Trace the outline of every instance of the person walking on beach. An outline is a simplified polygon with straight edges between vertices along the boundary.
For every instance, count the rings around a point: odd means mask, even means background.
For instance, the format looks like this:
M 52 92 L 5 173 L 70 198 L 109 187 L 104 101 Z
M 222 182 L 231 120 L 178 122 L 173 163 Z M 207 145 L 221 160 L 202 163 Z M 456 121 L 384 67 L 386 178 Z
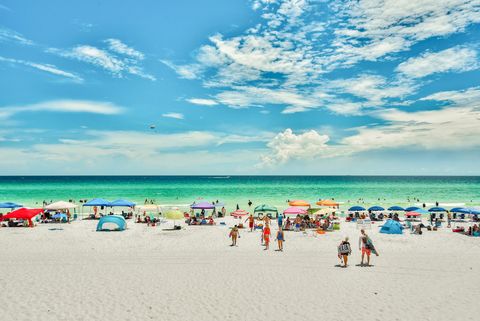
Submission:
M 283 225 L 283 215 L 281 214 L 279 214 L 277 220 L 279 229 L 281 229 Z
M 270 237 L 271 233 L 269 225 L 267 225 L 264 227 L 263 234 L 263 238 L 265 245 L 265 249 L 263 250 L 268 250 L 269 248 Z
M 250 232 L 253 232 L 254 228 L 254 222 L 255 220 L 252 214 L 250 214 L 250 216 L 244 221 L 247 222 L 248 220 Z
M 278 245 L 278 251 L 283 251 L 283 243 L 285 239 L 284 238 L 284 233 L 281 227 L 280 225 L 278 230 L 276 238 Z
M 348 237 L 344 237 L 346 238 L 342 241 L 338 247 L 338 256 L 341 261 L 343 261 L 343 267 L 345 267 L 345 269 L 348 265 L 348 257 L 351 253 L 351 248 Z
M 237 239 L 239 236 L 239 230 L 236 224 L 231 230 L 229 235 L 232 240 L 232 244 L 229 246 L 237 246 Z
M 363 267 L 364 263 L 365 255 L 367 256 L 367 266 L 370 266 L 370 256 L 372 252 L 377 256 L 379 255 L 374 246 L 373 243 L 367 234 L 366 234 L 364 229 L 361 229 L 361 234 L 359 240 L 359 250 L 360 248 L 362 254 L 361 259 L 361 263 L 360 263 Z

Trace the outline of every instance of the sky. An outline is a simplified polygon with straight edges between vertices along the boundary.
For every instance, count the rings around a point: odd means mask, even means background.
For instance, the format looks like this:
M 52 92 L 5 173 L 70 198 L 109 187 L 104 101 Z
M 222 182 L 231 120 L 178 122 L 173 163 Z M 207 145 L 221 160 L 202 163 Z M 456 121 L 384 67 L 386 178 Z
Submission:
M 76 1 L 38 1 L 0 0 L 0 175 L 480 175 L 480 0 L 354 0 L 274 0 Z

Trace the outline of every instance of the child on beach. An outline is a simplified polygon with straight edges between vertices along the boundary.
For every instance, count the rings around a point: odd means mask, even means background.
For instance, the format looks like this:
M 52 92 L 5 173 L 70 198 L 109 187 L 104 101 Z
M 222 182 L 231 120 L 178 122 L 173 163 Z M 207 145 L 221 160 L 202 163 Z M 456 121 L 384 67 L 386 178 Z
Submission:
M 283 243 L 285 239 L 284 238 L 284 233 L 281 227 L 280 225 L 278 229 L 276 239 L 278 243 L 278 251 L 283 251 Z
M 364 260 L 365 254 L 367 257 L 367 266 L 370 266 L 370 257 L 371 253 L 373 253 L 377 256 L 379 255 L 374 246 L 373 243 L 367 234 L 366 234 L 364 229 L 361 229 L 361 235 L 359 239 L 359 250 L 360 248 L 362 254 L 361 259 L 361 265 L 364 265 Z
M 237 246 L 237 239 L 239 236 L 239 230 L 236 224 L 231 230 L 229 236 L 232 240 L 232 244 L 229 246 Z
M 271 234 L 269 225 L 266 225 L 263 230 L 263 238 L 265 245 L 265 249 L 263 250 L 268 250 L 269 248 L 270 236 Z
M 351 253 L 351 247 L 349 241 L 348 243 L 349 238 L 347 237 L 345 237 L 345 238 L 340 244 L 338 247 L 338 256 L 341 261 L 343 260 L 343 267 L 345 267 L 345 269 L 348 265 L 348 257 Z

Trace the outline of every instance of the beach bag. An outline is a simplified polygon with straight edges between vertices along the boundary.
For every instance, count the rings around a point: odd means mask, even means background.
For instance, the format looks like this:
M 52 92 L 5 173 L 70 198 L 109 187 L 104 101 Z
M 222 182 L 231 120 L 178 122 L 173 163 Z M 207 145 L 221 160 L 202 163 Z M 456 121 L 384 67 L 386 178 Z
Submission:
M 339 245 L 339 253 L 345 255 L 345 254 L 349 254 L 351 251 L 350 244 L 348 243 L 343 243 Z

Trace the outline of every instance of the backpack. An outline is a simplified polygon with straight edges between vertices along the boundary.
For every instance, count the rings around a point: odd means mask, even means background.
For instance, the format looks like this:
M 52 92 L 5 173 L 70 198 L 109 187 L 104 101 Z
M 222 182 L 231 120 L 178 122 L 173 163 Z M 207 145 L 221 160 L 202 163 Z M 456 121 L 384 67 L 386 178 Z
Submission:
M 339 253 L 342 254 L 349 254 L 351 251 L 350 244 L 347 242 L 343 243 L 343 241 L 339 246 Z

